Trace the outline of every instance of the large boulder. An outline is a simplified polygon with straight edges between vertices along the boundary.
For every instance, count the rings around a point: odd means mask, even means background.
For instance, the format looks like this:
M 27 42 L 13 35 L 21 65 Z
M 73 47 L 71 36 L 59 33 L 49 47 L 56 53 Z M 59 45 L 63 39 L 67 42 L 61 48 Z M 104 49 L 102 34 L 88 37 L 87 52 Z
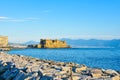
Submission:
M 118 72 L 114 70 L 109 69 L 104 72 L 107 74 L 112 74 L 119 75 L 119 73 Z
M 78 73 L 82 71 L 87 70 L 87 66 L 83 65 L 81 65 L 81 66 L 76 68 L 75 71 L 76 72 Z
M 54 80 L 53 77 L 48 76 L 44 76 L 39 80 Z
M 114 75 L 116 76 L 112 77 L 112 80 L 120 80 L 120 76 L 118 75 Z
M 27 74 L 22 71 L 18 71 L 20 72 L 15 76 L 13 80 L 25 80 L 25 79 L 27 76 Z
M 0 75 L 6 80 L 11 80 L 12 79 L 18 74 L 19 70 L 15 68 L 11 69 L 7 69 L 9 70 L 5 71 L 3 75 Z
M 91 68 L 90 73 L 93 78 L 101 78 L 103 73 L 101 69 L 92 69 Z
M 3 66 L 1 66 L 0 69 L 0 75 L 4 73 L 7 69 L 7 67 Z

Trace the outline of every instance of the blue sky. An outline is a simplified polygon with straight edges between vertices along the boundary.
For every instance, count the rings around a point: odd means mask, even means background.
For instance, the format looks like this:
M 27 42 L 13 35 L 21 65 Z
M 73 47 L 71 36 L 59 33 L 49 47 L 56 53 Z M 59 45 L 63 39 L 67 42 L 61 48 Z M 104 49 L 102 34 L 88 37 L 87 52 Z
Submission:
M 4 35 L 9 37 L 9 41 L 12 42 L 23 42 L 31 40 L 39 41 L 40 38 L 50 38 L 52 39 L 61 38 L 84 39 L 89 39 L 93 38 L 100 39 L 112 39 L 116 38 L 116 39 L 120 38 L 120 0 L 0 0 L 0 35 Z

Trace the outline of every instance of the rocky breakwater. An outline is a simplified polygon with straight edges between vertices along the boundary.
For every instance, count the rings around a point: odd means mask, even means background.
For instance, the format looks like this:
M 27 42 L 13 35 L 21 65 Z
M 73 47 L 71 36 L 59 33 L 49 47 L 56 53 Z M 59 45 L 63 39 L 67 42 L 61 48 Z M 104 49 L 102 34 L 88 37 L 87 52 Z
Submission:
M 56 62 L 54 61 L 43 60 L 35 58 L 27 57 L 20 55 L 12 55 L 1 52 L 0 55 L 0 80 L 120 80 L 120 73 L 114 70 L 108 70 L 93 68 L 88 68 L 87 66 L 83 65 L 81 65 L 73 63 Z

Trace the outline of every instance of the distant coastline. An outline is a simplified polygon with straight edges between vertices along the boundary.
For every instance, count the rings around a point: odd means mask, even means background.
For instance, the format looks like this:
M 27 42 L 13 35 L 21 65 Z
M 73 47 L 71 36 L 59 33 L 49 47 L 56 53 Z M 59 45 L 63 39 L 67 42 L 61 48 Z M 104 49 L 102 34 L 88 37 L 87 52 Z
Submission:
M 64 39 L 59 39 L 65 41 L 66 41 L 68 45 L 69 45 L 73 48 L 120 48 L 120 39 L 104 40 L 96 39 L 87 39 L 89 40 L 81 39 L 76 39 L 62 38 Z M 21 43 L 23 45 L 39 44 L 39 42 L 35 41 L 27 41 L 29 42 Z

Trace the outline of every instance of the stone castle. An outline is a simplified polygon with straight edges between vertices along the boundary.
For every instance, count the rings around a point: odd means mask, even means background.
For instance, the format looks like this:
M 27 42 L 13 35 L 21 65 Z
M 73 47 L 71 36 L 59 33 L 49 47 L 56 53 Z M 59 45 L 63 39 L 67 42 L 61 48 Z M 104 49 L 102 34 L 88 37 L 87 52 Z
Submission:
M 69 48 L 71 47 L 67 45 L 66 41 L 57 40 L 45 39 L 41 39 L 40 42 L 40 44 L 34 45 L 30 45 L 27 47 L 40 48 Z
M 4 47 L 8 45 L 8 37 L 6 36 L 0 36 L 0 47 Z

